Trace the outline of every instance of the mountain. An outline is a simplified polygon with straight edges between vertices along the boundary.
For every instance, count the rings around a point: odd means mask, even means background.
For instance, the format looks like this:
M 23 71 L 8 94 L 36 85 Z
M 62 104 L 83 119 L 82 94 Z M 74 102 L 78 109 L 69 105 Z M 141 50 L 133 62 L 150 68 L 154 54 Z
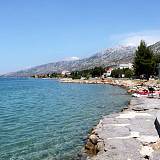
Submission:
M 51 63 L 46 64 L 34 67 L 26 70 L 22 70 L 20 71 L 7 74 L 4 76 L 16 76 L 20 77 L 25 76 L 29 76 L 37 74 L 42 74 L 56 72 L 60 72 L 64 70 L 68 70 L 70 71 L 87 69 L 92 68 L 96 66 L 105 66 L 114 65 L 120 63 L 125 63 L 132 62 L 136 48 L 137 47 L 125 46 L 118 46 L 120 47 L 104 49 L 103 51 L 99 52 L 98 52 L 92 56 L 91 57 L 78 60 L 70 61 L 62 61 Z M 158 53 L 160 50 L 160 42 L 158 42 L 153 45 L 150 46 L 150 47 L 154 52 Z
M 156 54 L 160 54 L 160 41 L 150 46 L 150 49 Z

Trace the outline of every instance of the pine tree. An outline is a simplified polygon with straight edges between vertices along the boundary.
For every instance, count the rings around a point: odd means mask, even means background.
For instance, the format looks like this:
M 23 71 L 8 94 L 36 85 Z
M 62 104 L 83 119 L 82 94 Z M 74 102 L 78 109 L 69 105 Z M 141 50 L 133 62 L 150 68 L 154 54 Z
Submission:
M 156 66 L 155 58 L 153 53 L 149 48 L 144 41 L 141 41 L 139 46 L 138 47 L 138 48 L 135 53 L 134 63 L 133 64 L 135 75 L 139 77 L 142 75 L 146 75 L 145 76 L 148 80 L 150 76 L 152 74 L 154 74 L 155 70 L 155 64 Z

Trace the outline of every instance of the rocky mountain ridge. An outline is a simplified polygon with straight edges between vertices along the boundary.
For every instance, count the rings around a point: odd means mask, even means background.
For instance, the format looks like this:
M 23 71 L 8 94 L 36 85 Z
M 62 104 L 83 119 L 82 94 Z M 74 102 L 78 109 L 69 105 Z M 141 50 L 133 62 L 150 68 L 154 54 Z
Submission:
M 136 47 L 130 46 L 118 46 L 120 47 L 104 49 L 103 51 L 98 52 L 92 56 L 91 57 L 78 60 L 70 61 L 62 61 L 51 63 L 46 64 L 34 67 L 29 69 L 16 72 L 7 74 L 4 76 L 16 76 L 20 77 L 25 76 L 29 76 L 37 74 L 43 74 L 57 72 L 61 72 L 64 70 L 74 71 L 77 70 L 89 69 L 94 67 L 97 66 L 108 66 L 123 63 L 128 63 L 133 61 L 134 54 L 136 49 Z M 160 42 L 158 42 L 153 45 L 150 46 L 150 47 L 153 51 L 157 53 L 160 52 Z
M 160 54 L 160 41 L 156 43 L 150 46 L 149 46 L 152 51 L 156 54 Z

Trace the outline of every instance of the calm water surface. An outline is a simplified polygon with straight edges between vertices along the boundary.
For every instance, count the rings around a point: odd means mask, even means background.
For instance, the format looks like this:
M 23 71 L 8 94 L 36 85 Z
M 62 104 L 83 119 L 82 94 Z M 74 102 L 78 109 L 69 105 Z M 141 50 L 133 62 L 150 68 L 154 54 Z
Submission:
M 87 134 L 91 127 L 97 124 L 100 118 L 104 115 L 118 111 L 125 105 L 130 98 L 128 95 L 125 95 L 126 91 L 120 88 L 108 85 L 76 84 L 69 84 L 59 83 L 55 80 L 29 79 L 15 79 L 0 79 L 0 160 L 69 160 L 75 157 L 82 147 Z

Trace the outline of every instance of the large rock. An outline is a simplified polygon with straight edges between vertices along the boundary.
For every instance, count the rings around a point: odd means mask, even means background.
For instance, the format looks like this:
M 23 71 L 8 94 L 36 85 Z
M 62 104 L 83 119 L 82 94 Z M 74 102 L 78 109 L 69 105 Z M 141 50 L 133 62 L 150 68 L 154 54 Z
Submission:
M 97 149 L 97 145 L 93 144 L 90 140 L 88 140 L 85 146 L 85 149 L 88 154 L 92 155 L 96 155 L 98 151 Z
M 89 136 L 90 141 L 95 145 L 98 143 L 98 137 L 94 134 L 93 134 Z

